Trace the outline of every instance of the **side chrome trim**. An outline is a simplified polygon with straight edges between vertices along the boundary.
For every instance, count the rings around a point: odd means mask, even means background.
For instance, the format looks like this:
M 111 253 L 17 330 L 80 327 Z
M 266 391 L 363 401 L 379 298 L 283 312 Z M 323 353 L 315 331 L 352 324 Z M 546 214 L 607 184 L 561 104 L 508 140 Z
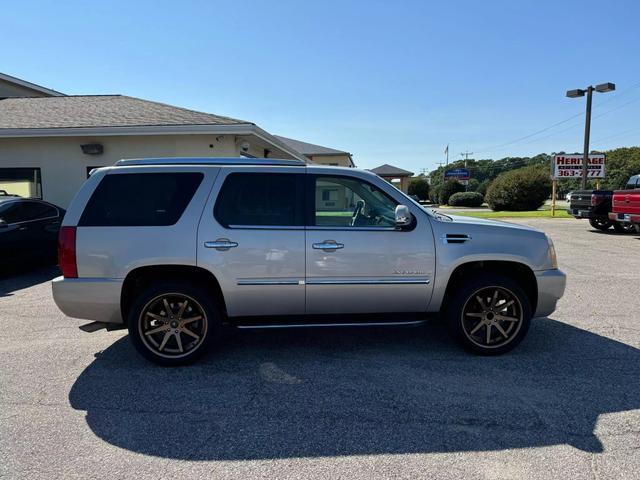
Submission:
M 243 286 L 254 285 L 252 286 L 261 285 L 261 286 L 268 285 L 304 285 L 306 281 L 291 279 L 293 280 L 285 279 L 268 280 L 250 279 L 237 279 L 237 285 Z
M 382 285 L 405 284 L 429 284 L 431 280 L 424 278 L 400 278 L 398 279 L 367 279 L 345 280 L 334 280 L 312 279 L 306 279 L 306 285 Z
M 397 326 L 420 325 L 427 322 L 424 320 L 416 320 L 414 321 L 388 322 L 347 323 L 321 323 L 299 324 L 279 324 L 255 325 L 237 325 L 236 328 L 241 329 L 270 329 L 293 328 L 341 327 L 361 327 L 384 326 Z
M 254 225 L 229 225 L 225 228 L 231 229 L 250 230 L 303 230 L 306 228 L 303 226 L 276 226 Z
M 380 231 L 399 232 L 403 230 L 395 227 L 377 227 L 373 226 L 369 227 L 349 227 L 327 226 L 307 226 L 306 228 L 307 230 L 326 231 Z

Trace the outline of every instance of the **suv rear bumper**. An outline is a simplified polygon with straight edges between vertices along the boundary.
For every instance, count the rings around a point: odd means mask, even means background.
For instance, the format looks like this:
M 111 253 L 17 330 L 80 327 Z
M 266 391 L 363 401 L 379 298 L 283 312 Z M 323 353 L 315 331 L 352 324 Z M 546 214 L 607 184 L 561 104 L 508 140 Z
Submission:
M 121 312 L 120 302 L 123 280 L 119 279 L 91 278 L 65 278 L 61 276 L 56 278 L 52 282 L 52 291 L 54 300 L 59 309 L 67 316 L 77 318 L 109 323 L 123 323 Z
M 563 296 L 566 284 L 566 275 L 561 271 L 557 269 L 540 271 L 535 272 L 538 288 L 538 298 L 537 305 L 535 310 L 534 317 L 546 317 L 555 311 L 556 307 L 557 301 Z
M 610 220 L 622 223 L 629 223 L 631 220 L 632 214 L 620 213 L 616 213 L 612 212 L 608 215 Z

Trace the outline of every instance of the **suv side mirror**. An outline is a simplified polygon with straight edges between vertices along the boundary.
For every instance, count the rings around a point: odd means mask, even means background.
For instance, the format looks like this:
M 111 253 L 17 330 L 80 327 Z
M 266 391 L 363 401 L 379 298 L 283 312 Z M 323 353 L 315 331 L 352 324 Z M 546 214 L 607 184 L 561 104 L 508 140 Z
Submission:
M 396 227 L 400 227 L 400 228 L 408 226 L 412 223 L 412 217 L 408 207 L 405 205 L 397 205 L 395 209 L 395 223 Z

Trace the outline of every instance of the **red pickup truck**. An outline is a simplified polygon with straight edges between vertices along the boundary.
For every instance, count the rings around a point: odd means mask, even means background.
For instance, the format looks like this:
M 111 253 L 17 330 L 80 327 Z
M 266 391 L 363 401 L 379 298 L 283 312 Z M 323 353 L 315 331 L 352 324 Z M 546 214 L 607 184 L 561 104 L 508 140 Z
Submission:
M 612 212 L 608 214 L 610 220 L 624 224 L 631 224 L 635 226 L 636 231 L 640 232 L 640 175 L 635 175 L 630 178 L 625 190 L 614 191 L 612 199 Z

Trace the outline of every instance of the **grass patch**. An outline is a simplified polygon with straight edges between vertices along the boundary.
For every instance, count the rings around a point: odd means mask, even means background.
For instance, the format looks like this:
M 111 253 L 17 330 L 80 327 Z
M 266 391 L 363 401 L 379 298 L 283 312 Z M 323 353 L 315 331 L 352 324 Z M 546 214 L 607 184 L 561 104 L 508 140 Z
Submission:
M 549 210 L 523 211 L 518 212 L 504 211 L 490 211 L 492 210 L 484 211 L 460 212 L 456 212 L 455 215 L 483 218 L 572 218 L 565 210 L 557 209 L 555 213 L 555 217 L 552 217 L 550 208 Z

